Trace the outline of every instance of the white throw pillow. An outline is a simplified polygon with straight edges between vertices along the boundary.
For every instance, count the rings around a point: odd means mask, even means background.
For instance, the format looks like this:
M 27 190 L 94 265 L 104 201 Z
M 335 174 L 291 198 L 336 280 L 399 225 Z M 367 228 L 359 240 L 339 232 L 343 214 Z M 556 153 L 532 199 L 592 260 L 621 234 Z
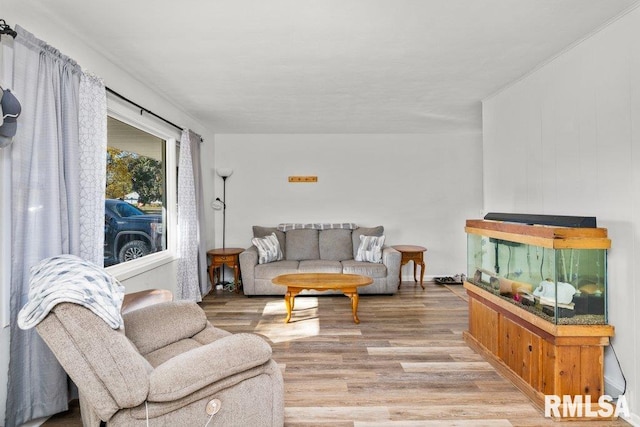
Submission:
M 271 234 L 261 238 L 253 238 L 252 243 L 257 247 L 259 255 L 258 263 L 263 264 L 275 261 L 283 260 L 283 253 L 280 247 L 279 242 L 277 238 L 275 233 L 271 233 Z
M 355 259 L 357 261 L 364 261 L 374 263 L 382 263 L 382 248 L 385 240 L 385 236 L 372 236 L 360 235 L 360 244 L 357 251 Z

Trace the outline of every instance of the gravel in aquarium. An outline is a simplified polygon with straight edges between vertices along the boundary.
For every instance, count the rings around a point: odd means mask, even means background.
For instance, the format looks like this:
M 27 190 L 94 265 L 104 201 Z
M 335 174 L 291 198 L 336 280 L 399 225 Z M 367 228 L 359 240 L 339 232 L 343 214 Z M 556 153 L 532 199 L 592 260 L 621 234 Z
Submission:
M 535 306 L 530 306 L 524 305 L 516 301 L 510 296 L 498 295 L 494 289 L 487 283 L 481 282 L 471 282 L 475 285 L 495 295 L 499 296 L 504 300 L 509 302 L 516 306 L 521 308 L 551 323 L 554 323 L 554 319 L 552 316 L 548 316 Z M 603 315 L 589 314 L 581 314 L 568 318 L 559 317 L 557 321 L 557 325 L 598 325 L 605 324 L 604 317 Z

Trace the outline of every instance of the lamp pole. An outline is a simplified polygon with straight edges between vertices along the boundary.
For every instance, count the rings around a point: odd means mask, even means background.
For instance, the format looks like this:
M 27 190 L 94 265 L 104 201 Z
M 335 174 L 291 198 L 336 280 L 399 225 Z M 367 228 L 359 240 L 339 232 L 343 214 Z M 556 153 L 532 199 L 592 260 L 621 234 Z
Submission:
M 223 180 L 223 198 L 222 202 L 223 216 L 223 227 L 222 250 L 226 249 L 226 182 L 227 178 L 233 174 L 233 170 L 225 168 L 218 168 L 217 173 Z M 222 268 L 222 286 L 227 284 L 225 276 L 224 264 L 219 268 Z
M 222 176 L 223 182 L 223 231 L 222 248 L 225 249 L 226 247 L 225 239 L 226 231 L 226 180 L 229 176 Z M 224 270 L 223 272 L 223 277 L 224 275 Z

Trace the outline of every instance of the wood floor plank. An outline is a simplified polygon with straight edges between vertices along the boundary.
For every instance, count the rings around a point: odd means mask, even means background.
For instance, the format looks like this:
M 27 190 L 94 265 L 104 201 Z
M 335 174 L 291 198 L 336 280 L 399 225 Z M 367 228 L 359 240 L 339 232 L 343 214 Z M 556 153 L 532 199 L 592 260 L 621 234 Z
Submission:
M 448 363 L 444 362 L 421 362 L 415 363 L 411 362 L 405 363 L 401 363 L 406 372 L 422 372 L 431 373 L 435 372 L 468 371 L 492 371 L 493 367 L 486 361 L 479 361 L 475 362 L 452 362 Z
M 321 420 L 324 422 L 330 421 L 339 422 L 351 422 L 355 419 L 363 421 L 376 421 L 384 419 L 390 419 L 390 415 L 388 409 L 383 406 L 370 406 L 366 407 L 354 406 L 328 406 L 311 408 L 304 406 L 298 407 L 287 407 L 285 410 L 286 423 L 313 423 Z
M 355 427 L 512 427 L 512 424 L 508 420 L 504 419 L 469 420 L 452 420 L 417 420 L 409 421 L 405 420 L 401 421 L 371 422 L 361 422 L 357 421 L 352 425 Z
M 392 420 L 414 420 L 455 419 L 463 419 L 482 420 L 488 418 L 493 419 L 500 418 L 507 419 L 512 412 L 516 412 L 523 416 L 536 416 L 538 411 L 526 402 L 507 405 L 496 405 L 488 406 L 483 402 L 475 403 L 461 402 L 457 404 L 446 404 L 423 406 L 419 407 L 415 406 L 403 405 L 394 406 L 390 411 Z
M 397 357 L 416 355 L 425 355 L 442 354 L 451 356 L 470 355 L 476 355 L 476 353 L 468 347 L 464 346 L 397 346 L 383 347 L 368 347 L 367 350 L 370 355 L 375 356 L 399 356 Z

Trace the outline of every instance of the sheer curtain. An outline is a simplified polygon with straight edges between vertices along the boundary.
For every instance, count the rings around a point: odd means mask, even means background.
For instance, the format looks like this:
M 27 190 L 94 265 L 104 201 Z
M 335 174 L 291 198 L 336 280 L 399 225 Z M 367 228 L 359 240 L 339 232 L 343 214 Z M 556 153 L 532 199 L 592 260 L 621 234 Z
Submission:
M 191 150 L 194 179 L 195 192 L 197 208 L 196 207 L 198 230 L 198 273 L 200 280 L 200 289 L 203 296 L 207 295 L 211 289 L 211 285 L 208 279 L 207 268 L 208 266 L 206 253 L 207 249 L 205 239 L 205 210 L 202 178 L 201 155 L 201 146 L 203 142 L 201 136 L 191 132 Z
M 104 203 L 106 180 L 107 119 L 107 106 L 105 86 L 103 81 L 98 77 L 84 72 L 81 76 L 79 98 L 80 107 L 79 112 L 80 177 L 80 233 L 81 237 L 80 256 L 102 267 L 104 255 Z
M 204 232 L 203 228 L 204 216 L 200 147 L 201 137 L 190 130 L 184 130 L 181 137 L 178 179 L 178 263 L 177 292 L 176 299 L 199 301 L 209 292 L 210 288 L 207 277 L 207 268 L 206 249 L 204 245 Z
M 100 147 L 100 141 L 106 140 L 106 97 L 103 84 L 97 79 L 84 76 L 78 64 L 20 27 L 16 27 L 18 34 L 14 43 L 13 88 L 22 105 L 22 113 L 18 122 L 18 131 L 11 146 L 12 186 L 12 258 L 10 300 L 10 331 L 11 335 L 6 427 L 16 426 L 30 420 L 66 410 L 69 396 L 67 376 L 45 344 L 33 329 L 25 331 L 18 328 L 16 320 L 19 311 L 28 299 L 29 267 L 46 257 L 66 253 L 89 257 L 101 264 L 103 259 L 96 260 L 96 252 L 81 249 L 101 244 L 96 225 L 103 231 L 104 208 L 88 207 L 85 198 L 98 193 L 96 186 L 100 186 L 100 202 L 103 198 L 105 169 L 88 171 L 100 163 L 84 164 L 98 157 L 97 150 L 104 158 L 104 149 Z

